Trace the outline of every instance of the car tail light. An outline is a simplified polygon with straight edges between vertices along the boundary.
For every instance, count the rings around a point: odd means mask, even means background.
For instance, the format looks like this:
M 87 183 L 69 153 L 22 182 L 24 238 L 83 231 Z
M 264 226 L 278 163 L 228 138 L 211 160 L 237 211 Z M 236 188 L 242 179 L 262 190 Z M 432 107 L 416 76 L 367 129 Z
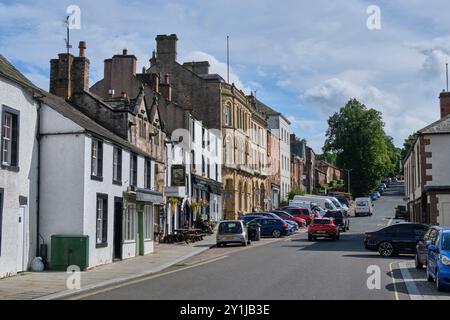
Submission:
M 373 237 L 373 233 L 369 232 L 366 232 L 365 235 L 365 239 L 367 240 Z

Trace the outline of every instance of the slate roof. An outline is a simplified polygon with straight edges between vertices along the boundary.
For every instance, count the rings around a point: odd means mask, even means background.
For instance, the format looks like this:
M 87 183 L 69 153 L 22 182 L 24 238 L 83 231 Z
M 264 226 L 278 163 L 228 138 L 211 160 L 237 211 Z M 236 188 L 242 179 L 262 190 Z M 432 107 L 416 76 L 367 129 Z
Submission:
M 38 99 L 51 108 L 65 117 L 71 120 L 83 128 L 88 132 L 95 134 L 120 145 L 138 154 L 149 156 L 151 156 L 102 126 L 71 105 L 65 100 L 41 89 L 37 87 L 10 63 L 4 56 L 0 55 L 0 75 L 19 84 L 24 88 L 33 91 L 36 95 Z
M 450 133 L 450 115 L 447 115 L 447 116 L 433 123 L 418 131 L 419 134 L 437 134 Z

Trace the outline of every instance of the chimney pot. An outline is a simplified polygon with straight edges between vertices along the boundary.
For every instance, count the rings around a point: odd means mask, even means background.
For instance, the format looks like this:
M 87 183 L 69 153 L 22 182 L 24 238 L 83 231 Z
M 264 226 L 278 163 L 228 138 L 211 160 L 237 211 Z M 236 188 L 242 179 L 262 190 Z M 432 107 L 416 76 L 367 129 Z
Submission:
M 79 57 L 85 57 L 85 50 L 87 49 L 86 42 L 84 41 L 80 41 L 79 44 Z
M 128 50 L 127 49 L 123 49 L 123 54 L 124 56 L 128 55 Z

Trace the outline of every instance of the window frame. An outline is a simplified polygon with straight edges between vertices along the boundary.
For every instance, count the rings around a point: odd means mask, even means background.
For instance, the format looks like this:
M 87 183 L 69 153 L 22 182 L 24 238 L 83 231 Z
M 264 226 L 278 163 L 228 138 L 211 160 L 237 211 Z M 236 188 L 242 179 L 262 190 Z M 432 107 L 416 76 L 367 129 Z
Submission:
M 2 250 L 1 252 L 2 245 L 3 231 L 2 226 L 3 228 L 3 212 L 4 194 L 4 189 L 2 188 L 0 188 L 0 256 L 1 258 Z
M 108 196 L 107 194 L 97 193 L 96 200 L 96 248 L 104 248 L 108 246 Z M 101 220 L 100 222 L 99 215 L 99 200 L 102 201 L 102 213 Z M 101 233 L 102 231 L 101 238 L 101 242 L 99 242 L 99 228 L 98 224 L 100 223 L 102 224 Z
M 99 138 L 95 137 L 91 137 L 91 178 L 92 180 L 103 181 L 103 152 L 104 150 L 103 145 L 103 141 Z M 96 152 L 96 156 L 95 160 L 96 164 L 96 174 L 94 171 L 94 146 L 95 142 L 97 145 Z
M 0 123 L 0 164 L 2 168 L 7 169 L 13 171 L 19 171 L 20 139 L 20 111 L 9 107 L 2 104 L 2 109 Z M 5 114 L 11 115 L 11 123 L 10 132 L 11 136 L 10 141 L 10 153 L 8 157 L 8 161 L 3 161 L 4 135 L 4 124 Z M 16 125 L 14 127 L 14 121 Z M 14 159 L 12 158 L 14 154 Z
M 138 155 L 135 153 L 130 153 L 130 180 L 130 186 L 135 187 L 137 187 L 138 181 Z
M 145 158 L 144 165 L 144 188 L 150 190 L 152 186 L 152 178 L 151 180 L 152 174 L 152 162 L 150 158 Z
M 123 149 L 117 146 L 114 146 L 113 149 L 113 184 L 122 185 L 122 179 L 123 159 Z M 116 161 L 115 157 L 116 153 L 117 150 L 117 163 L 114 161 Z M 116 168 L 117 170 L 117 175 L 116 172 Z
M 123 222 L 123 242 L 126 243 L 134 243 L 136 240 L 136 225 L 137 207 L 135 203 L 128 203 L 127 207 L 124 207 Z

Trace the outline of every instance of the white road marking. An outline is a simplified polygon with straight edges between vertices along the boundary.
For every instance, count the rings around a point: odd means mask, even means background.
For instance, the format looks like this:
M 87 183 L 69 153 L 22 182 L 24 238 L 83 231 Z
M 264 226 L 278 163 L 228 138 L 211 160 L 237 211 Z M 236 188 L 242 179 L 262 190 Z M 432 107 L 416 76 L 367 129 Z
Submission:
M 405 283 L 408 293 L 409 296 L 411 300 L 424 300 L 424 298 L 420 293 L 417 287 L 413 278 L 412 278 L 410 273 L 408 269 L 408 264 L 405 262 L 400 262 L 399 265 L 403 280 Z

